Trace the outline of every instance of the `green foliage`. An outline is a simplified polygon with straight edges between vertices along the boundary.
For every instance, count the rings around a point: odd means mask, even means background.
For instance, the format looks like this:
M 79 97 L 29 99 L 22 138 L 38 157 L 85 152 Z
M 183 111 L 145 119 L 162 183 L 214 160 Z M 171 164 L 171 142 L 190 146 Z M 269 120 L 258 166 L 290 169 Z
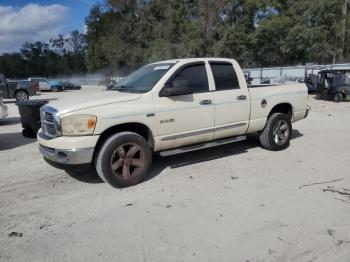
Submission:
M 47 76 L 70 75 L 86 71 L 85 62 L 84 63 L 85 57 L 86 41 L 85 36 L 77 31 L 73 31 L 69 36 L 65 37 L 60 35 L 55 39 L 51 39 L 49 43 L 38 42 L 34 43 L 27 43 L 23 45 L 19 53 L 3 54 L 0 58 L 0 71 L 10 78 L 20 78 L 32 76 Z
M 340 31 L 342 18 L 341 11 L 344 0 L 326 0 L 314 1 L 297 0 L 288 2 L 280 11 L 279 14 L 263 22 L 256 31 L 256 36 L 259 49 L 257 48 L 257 55 L 256 59 L 263 64 L 289 64 L 310 62 L 323 63 L 328 63 L 340 61 L 340 57 L 343 52 L 340 47 L 341 29 Z M 349 53 L 345 50 L 345 55 L 349 57 Z
M 212 56 L 231 57 L 235 58 L 245 66 L 270 66 L 312 62 L 327 63 L 340 60 L 340 54 L 344 53 L 346 58 L 350 56 L 348 44 L 350 36 L 347 35 L 344 51 L 340 48 L 341 31 L 340 26 L 342 17 L 341 10 L 344 0 L 297 0 L 293 1 L 277 0 L 155 0 L 146 1 L 125 0 L 110 0 L 105 7 L 97 6 L 99 12 L 92 10 L 88 21 L 94 21 L 88 25 L 88 40 L 89 48 L 95 52 L 88 52 L 89 69 L 93 70 L 107 67 L 134 66 L 147 62 L 165 59 L 201 56 Z
M 254 56 L 253 51 L 255 44 L 256 39 L 251 34 L 247 33 L 243 27 L 239 26 L 232 26 L 227 28 L 226 28 L 221 39 L 214 44 L 214 55 L 220 57 L 231 57 L 237 59 L 239 63 L 243 66 L 247 66 L 252 65 L 253 57 Z

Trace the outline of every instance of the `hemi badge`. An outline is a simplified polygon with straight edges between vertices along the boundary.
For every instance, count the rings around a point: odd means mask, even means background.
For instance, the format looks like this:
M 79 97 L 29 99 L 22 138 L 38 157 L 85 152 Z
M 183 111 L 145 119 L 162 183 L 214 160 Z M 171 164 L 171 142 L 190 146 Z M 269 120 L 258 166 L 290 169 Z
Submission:
M 154 117 L 155 115 L 155 113 L 150 113 L 145 116 L 147 117 Z

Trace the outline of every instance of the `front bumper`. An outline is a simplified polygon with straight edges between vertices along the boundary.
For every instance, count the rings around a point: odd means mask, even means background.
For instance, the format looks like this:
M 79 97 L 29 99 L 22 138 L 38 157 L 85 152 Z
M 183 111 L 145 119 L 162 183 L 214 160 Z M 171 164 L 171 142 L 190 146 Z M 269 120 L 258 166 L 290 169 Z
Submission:
M 39 149 L 44 158 L 56 163 L 64 165 L 79 165 L 90 164 L 92 161 L 94 150 L 94 148 L 70 149 L 72 150 L 55 149 L 41 145 L 39 145 Z
M 39 143 L 39 149 L 45 160 L 46 160 L 52 165 L 59 168 L 64 169 L 68 169 L 71 167 L 82 165 L 89 165 L 92 163 L 94 151 L 98 140 L 100 136 L 90 136 L 68 137 L 63 137 L 63 136 L 52 139 L 45 136 L 42 132 L 42 130 L 39 130 L 37 138 Z

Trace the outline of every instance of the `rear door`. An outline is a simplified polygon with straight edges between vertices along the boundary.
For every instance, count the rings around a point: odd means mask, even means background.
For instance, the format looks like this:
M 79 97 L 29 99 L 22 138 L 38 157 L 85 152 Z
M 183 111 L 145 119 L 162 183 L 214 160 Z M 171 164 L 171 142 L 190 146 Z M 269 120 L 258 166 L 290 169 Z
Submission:
M 228 62 L 214 61 L 209 62 L 215 85 L 215 139 L 217 139 L 244 134 L 245 134 L 247 130 L 249 122 L 250 106 L 250 97 L 248 89 L 245 85 L 240 84 L 234 67 L 232 63 Z
M 161 97 L 157 96 L 155 99 L 155 104 L 157 112 L 158 128 L 162 148 L 167 148 L 176 147 L 208 141 L 214 139 L 214 92 L 210 92 L 208 77 L 207 73 L 209 69 L 207 64 L 203 62 L 187 63 L 179 68 L 168 81 L 181 80 L 186 81 L 193 93 L 186 95 L 167 97 Z

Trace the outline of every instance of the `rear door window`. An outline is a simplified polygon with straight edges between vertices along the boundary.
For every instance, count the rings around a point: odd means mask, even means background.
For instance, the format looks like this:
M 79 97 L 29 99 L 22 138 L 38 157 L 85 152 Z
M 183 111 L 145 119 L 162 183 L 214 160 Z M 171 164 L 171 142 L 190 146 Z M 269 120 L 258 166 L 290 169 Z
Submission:
M 240 88 L 237 75 L 232 64 L 231 63 L 221 62 L 210 62 L 210 66 L 214 77 L 216 89 L 217 91 L 226 90 L 236 89 L 240 89 Z

